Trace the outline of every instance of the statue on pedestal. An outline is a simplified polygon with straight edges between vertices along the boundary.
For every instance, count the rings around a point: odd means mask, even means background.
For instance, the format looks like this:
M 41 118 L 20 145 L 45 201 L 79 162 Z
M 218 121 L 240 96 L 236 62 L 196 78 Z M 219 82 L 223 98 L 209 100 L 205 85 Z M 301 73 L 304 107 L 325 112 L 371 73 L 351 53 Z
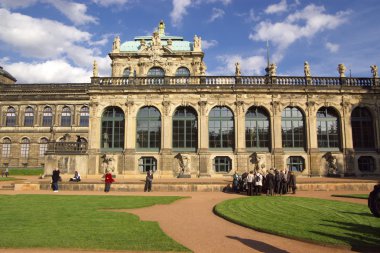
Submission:
M 198 37 L 196 34 L 194 37 L 194 51 L 201 51 L 201 37 Z
M 112 51 L 113 52 L 119 52 L 120 50 L 120 37 L 118 36 L 116 36 L 113 42 Z
M 341 63 L 342 64 L 339 64 L 337 69 L 339 74 L 341 78 L 346 77 L 345 74 L 346 69 L 345 65 Z
M 378 78 L 379 77 L 378 74 L 378 69 L 377 65 L 372 65 L 370 66 L 371 70 L 372 75 L 373 73 L 373 78 Z
M 276 71 L 277 67 L 275 63 L 271 63 L 269 66 L 269 76 L 276 76 Z
M 235 76 L 240 76 L 241 75 L 240 64 L 241 63 L 237 62 L 235 64 Z
M 305 61 L 304 64 L 304 71 L 305 77 L 310 77 L 311 75 L 310 71 L 310 67 L 307 61 Z

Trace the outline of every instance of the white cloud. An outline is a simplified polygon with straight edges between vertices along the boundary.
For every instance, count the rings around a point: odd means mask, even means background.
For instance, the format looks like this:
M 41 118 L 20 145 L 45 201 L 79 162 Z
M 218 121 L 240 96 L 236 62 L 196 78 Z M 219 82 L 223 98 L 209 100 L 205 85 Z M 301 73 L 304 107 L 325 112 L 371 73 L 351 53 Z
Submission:
M 222 18 L 223 17 L 225 13 L 224 10 L 217 8 L 213 8 L 212 10 L 212 14 L 209 20 L 209 22 L 212 22 L 219 18 Z
M 334 15 L 324 13 L 326 9 L 322 6 L 318 6 L 311 4 L 303 9 L 287 16 L 285 20 L 282 22 L 273 23 L 269 21 L 262 21 L 254 28 L 255 32 L 250 34 L 249 38 L 256 41 L 270 41 L 274 44 L 276 48 L 274 56 L 277 60 L 281 60 L 286 49 L 294 42 L 302 38 L 311 38 L 316 34 L 326 30 L 331 30 L 346 22 L 350 11 L 343 12 L 339 12 Z
M 125 4 L 130 0 L 93 0 L 93 2 L 99 5 L 107 7 L 113 5 L 118 5 L 120 6 Z
M 208 0 L 205 2 L 209 3 L 213 3 L 220 2 L 224 5 L 227 5 L 231 3 L 233 1 L 231 0 Z
M 325 44 L 325 46 L 331 53 L 335 53 L 338 52 L 340 46 L 338 45 L 340 44 L 336 44 L 328 42 Z
M 241 67 L 241 75 L 259 75 L 263 74 L 263 72 L 267 64 L 264 56 L 258 56 L 260 55 L 245 57 L 240 55 L 234 54 L 236 55 L 221 55 L 217 57 L 217 60 L 221 62 L 224 66 L 218 68 L 210 74 L 215 75 L 235 75 L 235 66 L 236 62 L 239 62 Z
M 18 1 L 12 0 L 1 0 L 0 3 L 0 7 L 7 8 L 5 9 L 10 9 L 25 8 L 35 4 L 39 1 L 37 0 L 16 0 Z
M 191 0 L 172 0 L 173 8 L 172 12 L 170 14 L 171 19 L 173 27 L 174 26 L 179 26 L 181 23 L 183 18 L 187 13 L 186 8 L 188 8 L 190 6 L 191 2 Z
M 270 5 L 265 9 L 265 13 L 270 14 L 278 13 L 282 12 L 286 12 L 287 10 L 287 4 L 286 0 L 282 0 L 277 4 Z
M 202 49 L 208 49 L 214 47 L 218 44 L 218 41 L 214 40 L 209 40 L 211 41 L 206 40 L 202 40 Z
M 56 8 L 70 20 L 75 24 L 77 25 L 81 25 L 89 23 L 95 23 L 96 25 L 97 21 L 96 18 L 86 14 L 87 10 L 87 6 L 84 4 L 77 3 L 64 1 L 65 0 L 45 0 L 45 2 L 47 2 L 54 6 Z

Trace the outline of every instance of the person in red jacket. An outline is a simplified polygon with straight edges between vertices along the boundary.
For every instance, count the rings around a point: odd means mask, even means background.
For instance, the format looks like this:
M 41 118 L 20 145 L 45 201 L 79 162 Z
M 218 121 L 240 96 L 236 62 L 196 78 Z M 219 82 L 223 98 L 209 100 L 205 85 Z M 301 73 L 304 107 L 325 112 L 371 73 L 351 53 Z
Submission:
M 109 192 L 110 190 L 111 184 L 115 181 L 112 176 L 111 172 L 107 170 L 106 174 L 105 175 L 105 187 L 104 192 Z

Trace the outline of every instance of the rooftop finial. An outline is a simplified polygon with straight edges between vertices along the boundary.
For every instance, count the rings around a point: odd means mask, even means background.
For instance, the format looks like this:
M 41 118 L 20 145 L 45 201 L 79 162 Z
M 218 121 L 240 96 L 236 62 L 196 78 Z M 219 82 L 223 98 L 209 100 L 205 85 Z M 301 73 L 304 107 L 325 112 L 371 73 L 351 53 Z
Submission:
M 165 35 L 165 25 L 162 19 L 159 24 L 158 31 L 160 36 Z

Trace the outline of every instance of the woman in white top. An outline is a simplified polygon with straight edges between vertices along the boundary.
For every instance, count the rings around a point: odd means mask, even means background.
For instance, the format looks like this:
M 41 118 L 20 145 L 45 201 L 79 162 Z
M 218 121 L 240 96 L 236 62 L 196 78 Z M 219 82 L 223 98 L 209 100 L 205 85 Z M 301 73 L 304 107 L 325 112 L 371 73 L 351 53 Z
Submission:
M 254 176 L 253 171 L 250 171 L 250 172 L 247 177 L 247 187 L 248 185 L 247 194 L 248 196 L 252 196 L 253 192 L 253 184 Z

